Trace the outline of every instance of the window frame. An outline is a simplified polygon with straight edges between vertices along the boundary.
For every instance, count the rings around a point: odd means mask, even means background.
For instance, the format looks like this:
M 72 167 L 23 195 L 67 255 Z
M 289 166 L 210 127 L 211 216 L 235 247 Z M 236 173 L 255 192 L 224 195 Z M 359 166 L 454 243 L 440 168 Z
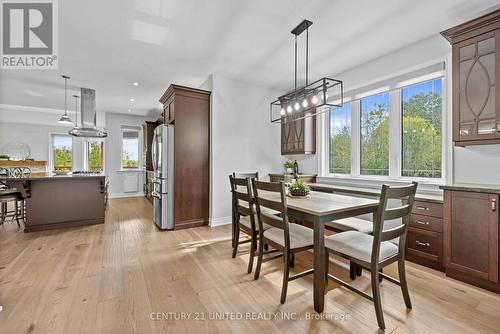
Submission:
M 142 148 L 143 150 L 142 136 L 143 138 L 142 132 L 142 128 L 137 126 L 123 125 L 122 124 L 120 131 L 120 158 L 119 163 L 121 172 L 122 171 L 131 171 L 142 170 L 143 168 L 143 155 Z M 138 135 L 138 166 L 136 167 L 124 167 L 123 164 L 123 138 L 124 140 L 123 134 L 125 130 L 132 130 L 137 131 Z
M 330 121 L 330 112 L 326 112 L 318 119 L 320 132 L 319 139 L 322 146 L 319 151 L 318 162 L 320 169 L 320 177 L 331 178 L 341 180 L 351 179 L 378 183 L 390 181 L 401 182 L 416 181 L 420 183 L 438 185 L 446 183 L 450 176 L 448 170 L 450 154 L 447 139 L 449 135 L 448 126 L 450 122 L 447 111 L 448 101 L 447 87 L 449 86 L 449 74 L 445 68 L 443 70 L 416 76 L 410 79 L 400 81 L 392 86 L 382 85 L 378 88 L 372 89 L 353 95 L 344 95 L 344 103 L 351 102 L 352 106 L 351 113 L 351 174 L 330 173 L 330 131 L 329 127 Z M 441 96 L 442 102 L 441 109 L 442 113 L 441 154 L 441 178 L 413 177 L 402 176 L 402 88 L 430 81 L 441 78 Z M 361 115 L 360 102 L 362 98 L 372 96 L 385 92 L 389 93 L 389 176 L 375 175 L 360 175 L 361 143 Z
M 66 136 L 71 138 L 72 142 L 72 162 L 71 171 L 73 171 L 75 167 L 75 138 L 67 133 L 61 132 L 49 132 L 49 152 L 48 156 L 49 160 L 48 163 L 48 167 L 50 172 L 54 171 L 55 166 L 54 165 L 54 136 Z

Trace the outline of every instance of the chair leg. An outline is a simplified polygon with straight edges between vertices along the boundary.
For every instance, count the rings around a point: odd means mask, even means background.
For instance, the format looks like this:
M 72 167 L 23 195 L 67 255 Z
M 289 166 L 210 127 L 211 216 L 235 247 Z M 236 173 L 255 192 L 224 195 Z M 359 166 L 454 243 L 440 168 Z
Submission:
M 19 218 L 19 204 L 17 200 L 15 202 L 14 200 L 15 206 L 15 213 L 14 213 L 17 225 L 19 226 L 17 227 L 20 227 Z
M 264 250 L 267 251 L 269 250 L 269 245 L 268 244 L 264 244 Z
M 255 252 L 257 248 L 257 234 L 252 235 L 252 239 L 250 249 L 250 257 L 248 266 L 247 273 L 251 273 L 253 269 L 253 264 L 254 260 Z
M 401 287 L 404 300 L 407 308 L 410 309 L 412 308 L 411 300 L 409 294 L 406 277 L 404 259 L 399 259 L 398 264 L 399 280 L 400 278 Z
M 240 231 L 239 227 L 237 228 L 235 228 L 235 241 L 233 247 L 232 259 L 233 258 L 235 258 L 237 253 L 239 241 L 239 235 Z
M 372 268 L 371 273 L 371 280 L 373 299 L 378 324 L 380 329 L 384 330 L 385 328 L 385 324 L 384 319 L 381 302 L 379 286 L 379 275 L 378 268 Z
M 380 275 L 379 276 L 379 282 L 382 282 L 383 281 L 383 277 Z M 379 270 L 380 273 L 383 273 L 383 269 L 381 267 Z
M 263 254 L 264 250 L 263 251 L 264 246 L 263 237 L 262 233 L 259 233 L 259 237 L 258 244 L 259 245 L 258 256 L 255 274 L 254 273 L 254 278 L 256 281 L 259 277 L 262 263 L 263 258 Z
M 361 276 L 362 274 L 363 267 L 362 267 L 358 265 L 356 265 L 356 274 L 357 276 Z
M 283 280 L 282 287 L 280 302 L 282 304 L 284 304 L 286 300 L 287 291 L 289 276 L 289 252 L 285 250 L 283 254 L 284 264 Z
M 290 254 L 290 262 L 289 266 L 292 268 L 294 267 L 295 263 L 295 254 L 291 253 L 293 254 Z
M 356 276 L 357 265 L 353 262 L 350 262 L 350 267 L 349 276 L 351 280 L 355 280 Z
M 0 225 L 4 225 L 3 224 L 5 221 L 7 208 L 7 204 L 4 202 L 2 202 L 0 208 Z

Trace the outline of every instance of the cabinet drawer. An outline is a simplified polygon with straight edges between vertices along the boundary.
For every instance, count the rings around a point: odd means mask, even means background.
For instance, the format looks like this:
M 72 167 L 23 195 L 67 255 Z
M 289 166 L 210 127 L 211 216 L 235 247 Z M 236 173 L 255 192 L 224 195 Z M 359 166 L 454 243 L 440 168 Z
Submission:
M 408 253 L 415 253 L 411 251 L 417 251 L 416 253 L 424 253 L 430 255 L 429 257 L 436 260 L 441 261 L 442 255 L 442 234 L 440 233 L 418 229 L 410 227 L 408 231 L 407 239 L 407 243 Z
M 410 218 L 410 227 L 418 228 L 436 232 L 442 232 L 443 230 L 443 219 L 430 216 L 412 214 Z
M 421 201 L 414 201 L 412 212 L 413 214 L 431 216 L 441 218 L 443 217 L 443 206 L 441 203 L 437 203 Z

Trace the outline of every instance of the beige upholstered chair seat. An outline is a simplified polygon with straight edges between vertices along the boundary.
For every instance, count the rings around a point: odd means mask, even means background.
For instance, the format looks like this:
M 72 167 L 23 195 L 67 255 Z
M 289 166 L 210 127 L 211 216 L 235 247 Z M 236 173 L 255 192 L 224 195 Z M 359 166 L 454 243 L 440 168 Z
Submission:
M 313 231 L 310 229 L 301 225 L 295 224 L 289 224 L 290 249 L 292 249 L 305 247 L 313 245 Z M 284 230 L 277 228 L 273 227 L 264 231 L 264 237 L 284 247 L 285 247 L 284 238 Z
M 373 234 L 373 222 L 365 219 L 354 217 L 349 218 L 341 219 L 324 224 L 335 229 L 335 230 L 346 231 L 357 231 L 362 232 L 368 234 Z
M 249 229 L 251 229 L 251 221 L 249 216 L 243 216 L 241 217 L 240 218 L 240 223 Z M 254 218 L 255 220 L 255 226 L 257 232 L 259 230 L 259 226 L 257 214 L 256 213 Z M 264 231 L 272 227 L 264 223 L 263 227 Z
M 353 258 L 367 262 L 371 262 L 372 249 L 374 237 L 365 233 L 354 231 L 345 231 L 347 232 L 342 232 L 329 236 L 325 238 L 325 247 Z M 380 246 L 379 262 L 380 262 L 394 255 L 398 254 L 398 246 L 389 241 L 383 241 Z

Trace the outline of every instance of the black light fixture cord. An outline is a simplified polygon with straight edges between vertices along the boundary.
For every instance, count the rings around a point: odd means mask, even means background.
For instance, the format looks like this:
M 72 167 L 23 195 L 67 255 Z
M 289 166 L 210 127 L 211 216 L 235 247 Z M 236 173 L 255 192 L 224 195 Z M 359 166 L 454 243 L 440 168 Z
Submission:
M 306 87 L 308 84 L 308 27 L 306 30 Z
M 295 91 L 297 88 L 297 35 L 295 35 Z
M 65 79 L 65 116 L 67 116 L 67 78 L 63 78 Z

